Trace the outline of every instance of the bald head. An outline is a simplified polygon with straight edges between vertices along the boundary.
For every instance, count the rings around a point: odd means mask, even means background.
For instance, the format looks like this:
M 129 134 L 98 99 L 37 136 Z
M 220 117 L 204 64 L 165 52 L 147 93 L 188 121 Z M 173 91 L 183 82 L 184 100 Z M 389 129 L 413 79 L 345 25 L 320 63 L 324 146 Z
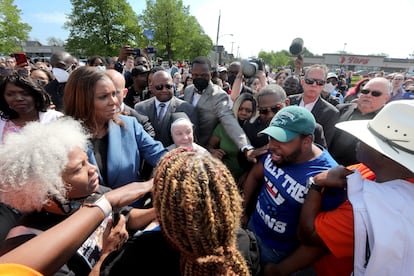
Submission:
M 153 80 L 156 79 L 161 79 L 168 78 L 172 80 L 172 78 L 170 74 L 166 71 L 165 70 L 161 70 L 156 72 L 153 74 Z
M 50 64 L 55 68 L 59 68 L 65 70 L 67 70 L 73 63 L 73 59 L 72 55 L 67 52 L 63 51 L 59 51 L 54 53 L 53 53 L 50 59 Z
M 172 98 L 174 94 L 174 90 L 173 81 L 171 75 L 166 71 L 158 71 L 156 72 L 155 72 L 152 78 L 152 86 L 154 87 L 153 91 L 152 91 L 155 97 L 161 102 L 166 102 L 170 100 Z
M 116 92 L 116 96 L 120 104 L 122 103 L 129 89 L 125 88 L 125 79 L 123 75 L 117 71 L 113 69 L 107 69 L 105 72 L 105 73 L 112 81 L 114 85 Z
M 366 83 L 361 91 L 364 91 L 364 93 L 361 92 L 359 97 L 357 101 L 358 109 L 364 114 L 378 111 L 380 109 L 385 105 L 390 98 L 391 87 L 390 82 L 386 78 L 380 77 L 375 77 Z
M 125 89 L 125 79 L 123 75 L 117 71 L 113 69 L 107 69 L 105 72 L 110 78 L 113 82 L 116 89 L 117 90 L 122 90 L 124 87 Z

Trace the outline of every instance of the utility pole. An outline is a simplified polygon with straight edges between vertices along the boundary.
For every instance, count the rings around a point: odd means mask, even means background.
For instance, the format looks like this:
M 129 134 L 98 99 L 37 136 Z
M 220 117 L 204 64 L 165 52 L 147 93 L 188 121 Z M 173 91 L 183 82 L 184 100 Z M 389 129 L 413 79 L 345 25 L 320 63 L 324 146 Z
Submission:
M 216 55 L 216 65 L 218 68 L 219 62 L 218 44 L 219 36 L 220 26 L 221 10 L 219 10 L 218 24 L 217 28 L 216 45 L 215 49 Z

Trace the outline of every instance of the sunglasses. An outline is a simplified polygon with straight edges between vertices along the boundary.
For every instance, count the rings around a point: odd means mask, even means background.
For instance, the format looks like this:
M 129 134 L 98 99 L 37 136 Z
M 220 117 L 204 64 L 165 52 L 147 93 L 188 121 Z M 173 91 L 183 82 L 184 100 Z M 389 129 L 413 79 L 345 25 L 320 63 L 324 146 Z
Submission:
M 164 86 L 167 90 L 169 90 L 173 88 L 173 85 L 167 84 L 165 85 L 158 85 L 154 86 L 155 89 L 159 91 L 163 90 Z
M 324 80 L 309 78 L 305 78 L 305 82 L 306 84 L 311 85 L 315 83 L 315 81 L 318 86 L 322 86 L 326 83 L 325 82 Z
M 361 94 L 368 95 L 370 92 L 372 96 L 377 97 L 381 96 L 382 94 L 382 92 L 377 91 L 373 91 L 366 89 L 362 89 L 360 92 Z
M 275 114 L 281 109 L 281 107 L 275 106 L 276 107 L 260 108 L 259 109 L 259 114 L 263 115 L 267 115 L 270 111 L 271 112 Z

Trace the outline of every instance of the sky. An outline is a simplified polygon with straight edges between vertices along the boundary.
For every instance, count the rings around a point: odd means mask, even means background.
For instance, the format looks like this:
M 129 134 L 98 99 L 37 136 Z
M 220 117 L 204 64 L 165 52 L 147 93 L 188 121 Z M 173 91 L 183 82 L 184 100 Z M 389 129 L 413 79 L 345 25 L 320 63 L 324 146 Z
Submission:
M 347 0 L 341 1 L 315 0 L 305 0 L 287 1 L 265 0 L 246 1 L 234 0 L 182 0 L 185 6 L 189 6 L 191 15 L 195 16 L 207 35 L 216 43 L 219 15 L 221 13 L 218 45 L 223 45 L 228 53 L 232 53 L 237 57 L 246 58 L 257 55 L 262 50 L 267 52 L 274 51 L 288 50 L 293 39 L 300 36 L 304 41 L 304 46 L 315 55 L 321 55 L 325 53 L 337 53 L 341 51 L 356 55 L 385 54 L 392 58 L 414 58 L 414 39 L 412 33 L 414 4 L 414 0 L 395 0 L 382 5 L 378 1 L 368 0 Z M 35 0 L 14 0 L 15 5 L 21 10 L 21 20 L 33 27 L 29 35 L 31 39 L 39 40 L 42 44 L 46 44 L 46 39 L 52 36 L 65 40 L 69 33 L 63 27 L 67 15 L 71 13 L 72 7 L 69 0 Z M 141 14 L 145 7 L 145 0 L 127 0 L 137 14 Z

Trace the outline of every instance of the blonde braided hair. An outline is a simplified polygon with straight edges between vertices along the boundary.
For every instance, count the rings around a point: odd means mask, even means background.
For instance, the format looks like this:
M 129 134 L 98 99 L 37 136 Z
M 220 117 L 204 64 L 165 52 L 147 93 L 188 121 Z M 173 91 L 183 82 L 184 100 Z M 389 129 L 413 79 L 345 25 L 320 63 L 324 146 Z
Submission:
M 249 271 L 245 261 L 236 246 L 236 234 L 239 226 L 242 209 L 240 196 L 236 185 L 231 174 L 223 163 L 207 154 L 203 154 L 191 151 L 191 149 L 177 148 L 166 154 L 157 166 L 154 177 L 154 205 L 157 211 L 157 217 L 164 235 L 169 242 L 181 252 L 180 262 L 182 275 L 188 276 L 197 275 L 249 275 Z

